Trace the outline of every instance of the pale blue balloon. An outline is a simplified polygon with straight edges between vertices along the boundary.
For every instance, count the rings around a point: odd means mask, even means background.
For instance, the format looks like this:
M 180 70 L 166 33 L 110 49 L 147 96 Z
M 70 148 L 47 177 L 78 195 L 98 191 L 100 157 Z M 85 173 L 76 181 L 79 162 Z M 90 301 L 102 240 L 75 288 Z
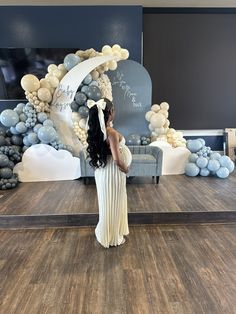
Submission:
M 75 96 L 75 100 L 78 105 L 84 105 L 87 99 L 86 95 L 82 92 L 77 92 Z
M 20 133 L 24 133 L 28 130 L 27 129 L 25 122 L 24 122 L 20 121 L 22 122 L 17 123 L 15 127 L 16 130 Z
M 141 136 L 138 134 L 131 134 L 127 137 L 127 141 L 128 145 L 140 145 L 141 143 Z
M 40 128 L 38 132 L 38 137 L 41 142 L 42 140 L 42 142 L 47 144 L 55 140 L 57 134 L 55 129 L 53 127 L 49 126 L 44 126 Z
M 227 167 L 227 166 L 230 162 L 231 160 L 228 156 L 224 155 L 219 158 L 219 162 L 222 167 Z
M 37 118 L 39 122 L 43 123 L 47 118 L 47 114 L 43 112 L 39 112 L 37 115 Z
M 19 116 L 16 111 L 9 109 L 3 110 L 0 116 L 0 120 L 3 125 L 7 127 L 15 126 L 19 121 Z
M 4 127 L 0 126 L 0 135 L 6 136 L 4 135 L 6 135 L 6 131 Z
M 191 153 L 189 156 L 188 161 L 194 163 L 195 163 L 198 158 L 199 158 L 197 154 L 195 153 Z
M 27 116 L 23 113 L 21 113 L 19 117 L 21 121 L 25 122 L 27 120 Z
M 186 144 L 187 148 L 193 153 L 195 153 L 199 151 L 203 146 L 202 141 L 198 140 L 188 140 Z
M 40 124 L 36 124 L 33 129 L 34 132 L 37 133 L 38 133 L 38 130 L 44 125 Z
M 84 106 L 80 106 L 78 111 L 81 117 L 83 118 L 87 118 L 89 113 L 89 111 L 88 107 Z
M 214 159 L 218 160 L 222 157 L 221 156 L 219 153 L 215 152 L 214 152 L 210 154 L 210 159 Z
M 208 159 L 204 157 L 199 157 L 196 161 L 196 165 L 200 168 L 206 168 L 208 163 Z
M 32 145 L 31 144 L 28 139 L 28 136 L 25 136 L 23 139 L 23 141 L 24 145 L 28 147 Z
M 92 81 L 92 77 L 91 74 L 88 74 L 83 81 L 83 84 L 89 85 Z
M 53 126 L 53 121 L 49 119 L 46 119 L 43 123 L 44 126 L 52 126 L 53 128 L 54 124 Z
M 6 144 L 5 137 L 2 135 L 0 135 L 0 146 L 5 146 Z
M 207 168 L 211 171 L 215 172 L 220 168 L 220 164 L 218 160 L 214 159 L 210 159 L 208 163 Z
M 193 177 L 198 175 L 200 170 L 199 167 L 197 167 L 195 163 L 187 163 L 185 167 L 185 173 L 188 177 L 189 176 Z
M 66 55 L 64 59 L 64 65 L 67 70 L 68 71 L 69 71 L 80 62 L 80 57 L 72 53 L 71 53 L 67 55 Z
M 229 175 L 229 170 L 225 167 L 221 167 L 216 171 L 216 175 L 220 178 L 227 178 Z
M 200 138 L 196 139 L 202 143 L 202 146 L 205 146 L 205 140 L 202 138 Z
M 35 145 L 35 144 L 39 143 L 39 139 L 36 133 L 32 132 L 28 134 L 28 141 L 29 141 L 31 145 Z
M 229 171 L 229 173 L 232 173 L 234 171 L 235 165 L 233 161 L 232 160 L 230 161 L 229 162 L 226 167 Z
M 10 127 L 10 132 L 15 135 L 19 134 L 19 132 L 14 128 L 16 127 Z
M 208 176 L 209 176 L 210 172 L 207 168 L 202 168 L 200 171 L 200 175 L 205 177 Z
M 25 105 L 24 103 L 21 103 L 17 104 L 16 108 L 21 109 L 19 110 L 24 110 L 22 109 L 26 106 Z

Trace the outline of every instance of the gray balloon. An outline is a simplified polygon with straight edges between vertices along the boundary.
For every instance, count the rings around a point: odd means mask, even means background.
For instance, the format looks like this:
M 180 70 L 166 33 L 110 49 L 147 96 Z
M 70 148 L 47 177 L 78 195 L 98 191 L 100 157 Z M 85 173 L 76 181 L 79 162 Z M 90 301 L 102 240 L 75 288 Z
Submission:
M 2 154 L 0 154 L 0 167 L 4 167 L 8 166 L 9 160 L 9 159 L 6 155 Z
M 75 100 L 78 105 L 84 105 L 87 99 L 86 95 L 85 94 L 81 92 L 77 92 L 75 96 Z
M 88 98 L 93 100 L 95 101 L 99 101 L 97 100 L 101 99 L 101 93 L 100 89 L 96 86 L 94 85 L 92 85 L 88 87 L 88 91 L 87 92 Z
M 14 145 L 22 145 L 23 141 L 21 136 L 13 135 L 11 138 L 11 143 Z
M 89 109 L 85 106 L 81 106 L 78 111 L 81 117 L 83 118 L 87 118 L 89 113 Z
M 4 135 L 6 135 L 6 131 L 4 127 L 0 126 L 0 135 L 6 136 Z
M 13 173 L 11 169 L 9 168 L 1 168 L 0 171 L 0 177 L 4 179 L 10 179 L 12 177 Z
M 140 135 L 136 134 L 130 134 L 127 139 L 128 146 L 129 145 L 140 145 L 141 143 L 141 139 Z
M 5 139 L 6 138 L 2 135 L 0 135 L 0 146 L 4 146 L 6 144 Z
M 77 112 L 78 111 L 78 107 L 79 107 L 77 103 L 74 101 L 73 101 L 70 106 L 71 106 L 71 108 L 73 112 Z

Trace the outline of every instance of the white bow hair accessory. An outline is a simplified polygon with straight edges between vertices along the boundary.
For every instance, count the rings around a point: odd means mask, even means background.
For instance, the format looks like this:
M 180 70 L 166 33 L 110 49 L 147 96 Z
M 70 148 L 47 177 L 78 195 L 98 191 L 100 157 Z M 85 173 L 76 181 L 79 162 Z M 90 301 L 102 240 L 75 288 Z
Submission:
M 107 138 L 106 127 L 105 123 L 103 110 L 106 108 L 106 103 L 104 99 L 101 99 L 96 102 L 93 100 L 89 99 L 87 102 L 87 105 L 89 109 L 96 105 L 98 109 L 98 115 L 101 131 L 103 132 L 104 136 L 104 142 Z M 84 129 L 88 130 L 89 128 L 88 124 L 89 116 L 86 123 L 86 128 Z

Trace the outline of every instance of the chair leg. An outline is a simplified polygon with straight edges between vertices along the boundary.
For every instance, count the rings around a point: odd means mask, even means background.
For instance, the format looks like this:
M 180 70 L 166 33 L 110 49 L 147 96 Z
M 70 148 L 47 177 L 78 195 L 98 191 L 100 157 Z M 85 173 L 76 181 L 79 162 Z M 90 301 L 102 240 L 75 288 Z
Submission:
M 87 177 L 84 177 L 83 179 L 85 186 L 87 183 Z
M 159 184 L 159 176 L 156 176 L 156 184 Z

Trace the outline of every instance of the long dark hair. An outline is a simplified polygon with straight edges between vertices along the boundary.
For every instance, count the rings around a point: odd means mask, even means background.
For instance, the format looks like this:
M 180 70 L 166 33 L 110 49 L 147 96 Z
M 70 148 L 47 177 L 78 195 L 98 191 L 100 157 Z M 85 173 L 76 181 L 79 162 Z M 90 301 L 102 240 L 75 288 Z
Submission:
M 94 168 L 105 167 L 107 163 L 107 155 L 110 154 L 110 150 L 108 145 L 106 141 L 105 142 L 103 138 L 104 134 L 101 130 L 98 115 L 98 110 L 96 105 L 89 109 L 89 114 L 88 127 L 89 125 L 87 141 L 88 144 L 87 151 L 91 160 L 90 159 L 89 164 Z M 107 98 L 103 98 L 106 103 L 106 108 L 103 110 L 105 123 L 106 125 L 111 111 L 114 107 L 113 103 L 108 99 Z

